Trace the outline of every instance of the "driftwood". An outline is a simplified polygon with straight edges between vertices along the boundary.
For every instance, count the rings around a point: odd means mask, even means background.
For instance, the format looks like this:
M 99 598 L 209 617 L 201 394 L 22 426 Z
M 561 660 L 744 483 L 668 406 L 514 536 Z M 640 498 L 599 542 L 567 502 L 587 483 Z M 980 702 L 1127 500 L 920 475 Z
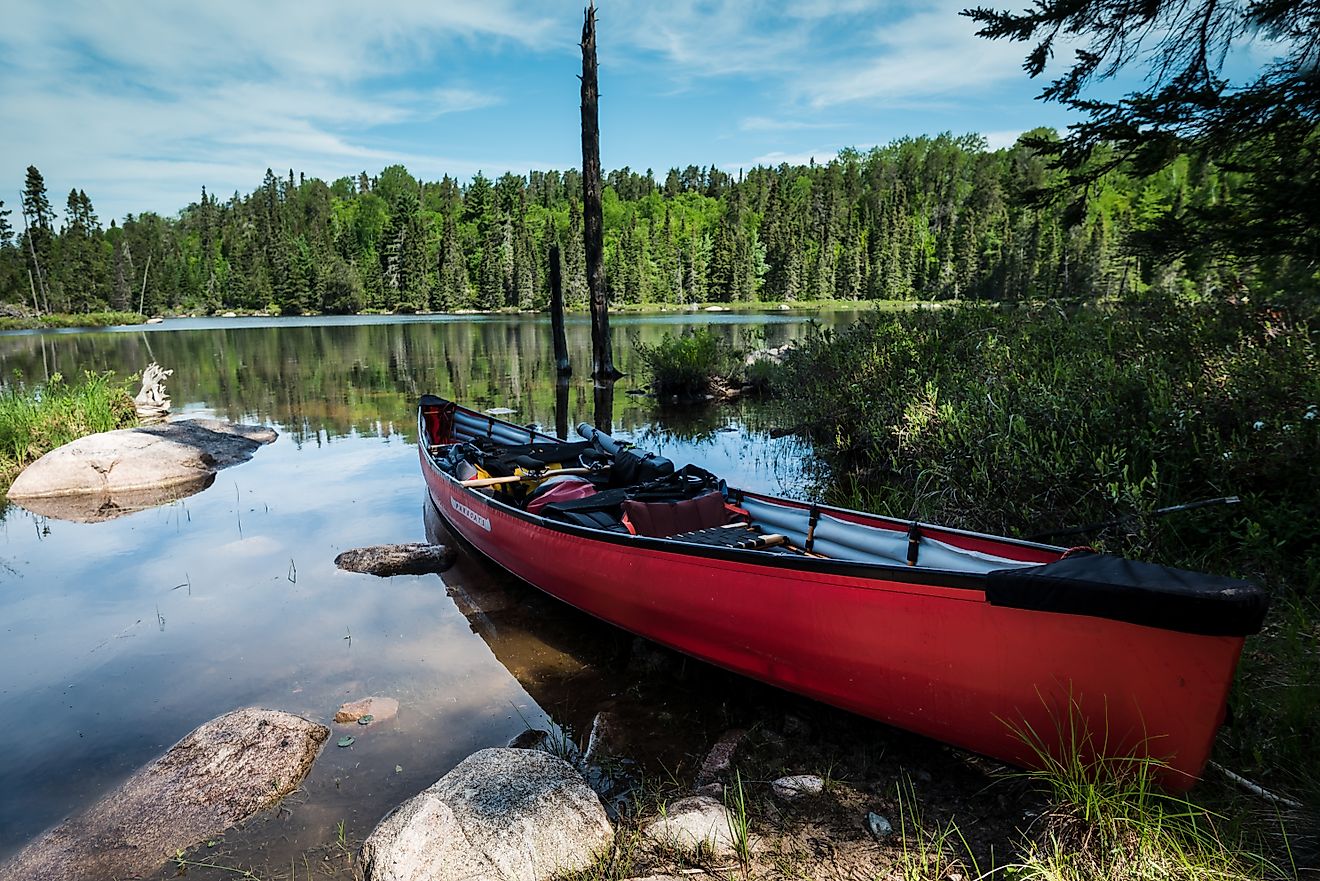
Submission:
M 171 402 L 164 386 L 165 381 L 174 371 L 161 368 L 157 363 L 153 362 L 144 370 L 142 377 L 142 387 L 134 401 L 138 417 L 145 422 L 163 420 L 169 413 Z
M 456 550 L 444 545 L 421 543 L 379 546 L 352 549 L 339 554 L 334 561 L 337 567 L 344 570 L 385 577 L 396 575 L 413 575 L 443 572 L 452 565 L 456 557 Z

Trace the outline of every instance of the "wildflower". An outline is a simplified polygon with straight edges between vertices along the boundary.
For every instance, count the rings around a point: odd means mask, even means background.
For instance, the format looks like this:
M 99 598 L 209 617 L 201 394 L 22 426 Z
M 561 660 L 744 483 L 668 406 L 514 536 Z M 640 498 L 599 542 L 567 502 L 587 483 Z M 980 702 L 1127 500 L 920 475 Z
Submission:
M 1265 426 L 1265 422 L 1257 420 L 1253 426 L 1254 430 L 1258 431 L 1262 430 Z

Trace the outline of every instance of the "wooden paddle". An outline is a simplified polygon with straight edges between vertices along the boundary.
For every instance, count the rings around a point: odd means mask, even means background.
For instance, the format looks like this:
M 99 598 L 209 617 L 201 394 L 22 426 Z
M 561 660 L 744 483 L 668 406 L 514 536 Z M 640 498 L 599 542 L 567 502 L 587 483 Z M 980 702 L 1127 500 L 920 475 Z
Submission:
M 584 475 L 591 474 L 610 467 L 606 465 L 598 469 L 582 468 L 568 468 L 554 469 L 539 473 L 531 473 L 498 477 L 478 478 L 460 481 L 460 485 L 467 488 L 479 488 L 505 484 L 509 484 L 532 480 L 542 480 L 552 476 L 565 475 Z

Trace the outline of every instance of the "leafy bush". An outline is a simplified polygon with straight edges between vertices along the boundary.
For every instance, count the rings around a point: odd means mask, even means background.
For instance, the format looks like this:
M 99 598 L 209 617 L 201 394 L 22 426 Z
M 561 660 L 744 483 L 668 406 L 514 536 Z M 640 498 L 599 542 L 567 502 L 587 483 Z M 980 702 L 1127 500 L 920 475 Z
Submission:
M 704 328 L 687 331 L 676 337 L 666 334 L 656 345 L 647 345 L 634 338 L 633 344 L 650 373 L 653 391 L 661 397 L 676 397 L 687 400 L 699 400 L 719 389 L 735 382 L 743 366 L 743 354 L 726 339 Z
M 123 386 L 115 382 L 111 373 L 96 374 L 88 372 L 78 384 L 68 384 L 56 373 L 45 385 L 28 388 L 20 383 L 0 388 L 0 479 L 7 483 L 26 465 L 52 449 L 85 435 L 134 425 L 137 421 L 133 400 Z
M 818 332 L 788 357 L 776 381 L 793 415 L 848 472 L 869 471 L 871 479 L 835 491 L 840 498 L 887 511 L 999 533 L 1027 534 L 1094 522 L 1120 521 L 1100 538 L 1117 549 L 1184 564 L 1256 575 L 1287 573 L 1298 585 L 1315 585 L 1316 522 L 1320 512 L 1320 361 L 1311 324 L 1272 309 L 1229 304 L 1195 306 L 1151 303 L 1076 310 L 970 307 L 872 315 L 842 333 Z M 1228 494 L 1241 496 L 1244 504 L 1157 518 L 1159 508 Z

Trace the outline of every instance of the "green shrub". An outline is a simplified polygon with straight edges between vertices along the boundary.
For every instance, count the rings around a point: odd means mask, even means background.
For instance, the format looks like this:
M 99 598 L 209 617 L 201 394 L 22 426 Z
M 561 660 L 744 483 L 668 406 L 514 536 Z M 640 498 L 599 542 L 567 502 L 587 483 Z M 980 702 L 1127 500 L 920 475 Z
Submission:
M 1122 549 L 1168 560 L 1256 574 L 1287 569 L 1298 584 L 1315 580 L 1303 565 L 1317 548 L 1315 524 L 1320 512 L 1320 363 L 1311 326 L 1273 310 L 1236 305 L 1178 306 L 1163 304 L 1076 310 L 975 307 L 872 315 L 842 333 L 818 332 L 790 355 L 775 381 L 795 419 L 809 429 L 847 474 L 863 469 L 880 478 L 836 489 L 835 496 L 892 512 L 1000 533 L 1023 534 L 1116 519 L 1122 524 L 1100 538 Z M 1156 509 L 1199 499 L 1237 494 L 1245 503 L 1156 519 Z
M 115 382 L 112 373 L 97 374 L 88 372 L 77 384 L 66 384 L 58 373 L 43 385 L 32 387 L 16 384 L 0 388 L 0 480 L 7 484 L 25 466 L 50 450 L 85 435 L 135 425 L 137 420 L 133 400 L 123 386 Z
M 15 318 L 11 317 L 0 318 L 0 330 L 99 327 L 141 324 L 146 320 L 146 316 L 133 312 L 118 312 L 107 311 L 103 312 L 76 314 L 55 314 L 32 317 Z
M 737 382 L 743 365 L 744 353 L 733 346 L 727 339 L 704 328 L 687 331 L 677 337 L 666 334 L 656 345 L 647 345 L 634 338 L 633 345 L 650 373 L 653 392 L 662 397 L 676 396 L 681 399 L 698 400 L 724 386 Z

